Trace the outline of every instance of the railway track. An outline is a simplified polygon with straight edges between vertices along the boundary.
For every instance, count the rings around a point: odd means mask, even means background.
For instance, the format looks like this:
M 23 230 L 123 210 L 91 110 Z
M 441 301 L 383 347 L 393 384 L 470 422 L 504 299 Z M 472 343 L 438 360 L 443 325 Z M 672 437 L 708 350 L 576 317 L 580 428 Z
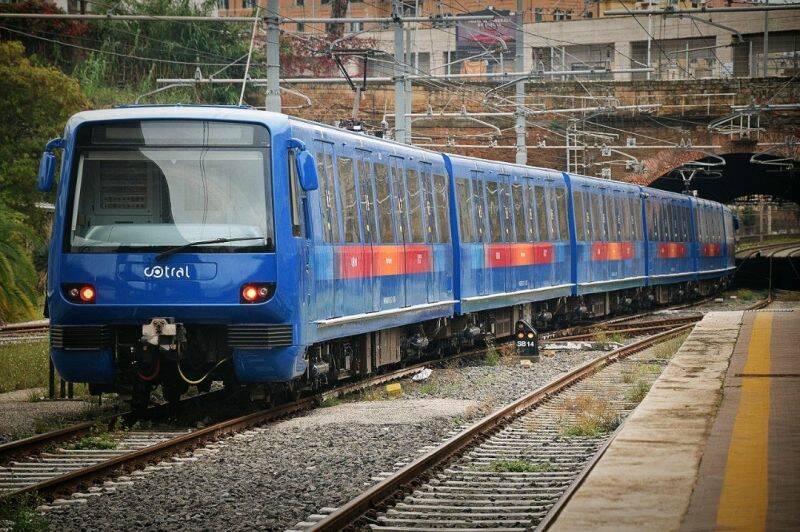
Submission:
M 625 373 L 632 364 L 654 364 L 659 362 L 644 354 L 649 348 L 689 332 L 694 323 L 687 323 L 653 335 L 596 358 L 487 416 L 395 472 L 383 475 L 379 482 L 338 509 L 325 509 L 313 516 L 316 520 L 299 523 L 295 528 L 317 531 L 329 531 L 368 527 L 374 530 L 410 531 L 437 529 L 458 530 L 488 528 L 506 531 L 544 529 L 557 515 L 613 438 L 613 434 L 569 433 L 588 403 L 601 396 L 621 421 L 639 402 L 631 399 L 632 385 Z M 638 374 L 637 379 L 646 379 L 647 390 L 660 372 Z M 767 306 L 771 300 L 762 300 L 749 308 L 753 310 Z M 602 415 L 590 409 L 592 417 Z
M 326 398 L 348 394 L 387 382 L 409 376 L 435 361 L 428 360 L 391 372 L 375 376 L 267 409 L 229 419 L 200 429 L 189 431 L 123 431 L 115 447 L 107 450 L 88 450 L 74 449 L 74 445 L 59 445 L 92 433 L 92 428 L 98 422 L 86 422 L 48 433 L 0 445 L 0 502 L 17 500 L 25 494 L 35 493 L 44 497 L 53 498 L 91 486 L 98 481 L 116 474 L 129 472 L 167 458 L 185 453 L 221 438 L 313 408 Z M 131 419 L 131 412 L 103 420 L 103 424 L 113 426 L 123 419 Z M 483 348 L 460 353 L 449 359 L 473 356 Z M 167 404 L 159 407 L 167 410 Z
M 769 244 L 746 250 L 736 256 L 736 260 L 746 260 L 759 257 L 764 258 L 776 258 L 784 252 L 787 251 L 789 257 L 795 256 L 800 250 L 800 242 L 796 242 L 792 243 Z
M 98 481 L 116 474 L 129 472 L 157 461 L 193 450 L 214 440 L 312 408 L 327 397 L 343 395 L 411 375 L 423 367 L 436 362 L 427 360 L 396 371 L 366 379 L 272 408 L 226 420 L 204 428 L 191 431 L 134 431 L 122 432 L 113 449 L 76 449 L 73 442 L 92 433 L 98 422 L 85 422 L 48 433 L 0 445 L 0 499 L 12 500 L 27 493 L 34 493 L 51 498 L 90 486 Z M 136 418 L 129 412 L 102 419 L 102 424 L 112 429 L 122 423 L 130 423 Z M 605 327 L 621 327 L 625 322 L 653 314 L 646 313 L 607 320 L 595 325 Z M 169 405 L 159 405 L 149 415 L 159 416 L 169 409 Z M 224 395 L 222 390 L 186 400 L 198 402 L 213 394 Z M 472 357 L 483 349 L 474 349 L 452 358 Z
M 38 321 L 4 325 L 0 326 L 0 345 L 31 342 L 48 338 L 49 330 L 49 320 L 40 320 Z

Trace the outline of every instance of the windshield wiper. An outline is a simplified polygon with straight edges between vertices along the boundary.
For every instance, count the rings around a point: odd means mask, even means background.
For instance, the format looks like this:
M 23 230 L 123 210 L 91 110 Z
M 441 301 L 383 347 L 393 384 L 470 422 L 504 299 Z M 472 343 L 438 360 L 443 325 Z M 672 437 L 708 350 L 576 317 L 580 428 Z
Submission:
M 217 244 L 242 241 L 259 240 L 263 240 L 264 236 L 259 236 L 255 237 L 221 238 L 200 241 L 190 242 L 186 244 L 169 249 L 159 254 L 155 258 L 156 262 L 162 260 L 174 254 L 194 246 L 209 244 Z

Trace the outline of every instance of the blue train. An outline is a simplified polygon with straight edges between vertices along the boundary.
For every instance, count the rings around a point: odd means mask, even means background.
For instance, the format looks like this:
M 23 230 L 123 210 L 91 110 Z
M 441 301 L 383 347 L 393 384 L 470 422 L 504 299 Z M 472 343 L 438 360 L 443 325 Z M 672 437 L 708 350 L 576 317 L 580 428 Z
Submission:
M 734 269 L 733 215 L 724 205 L 683 195 L 551 170 L 438 153 L 278 114 L 225 106 L 140 106 L 78 113 L 69 120 L 63 138 L 48 143 L 39 168 L 39 189 L 53 188 L 57 150 L 63 150 L 49 260 L 46 310 L 51 322 L 51 356 L 60 375 L 71 381 L 88 382 L 93 392 L 118 391 L 145 405 L 154 386 L 161 386 L 167 399 L 175 400 L 192 385 L 207 389 L 212 379 L 296 391 L 366 374 L 410 359 L 458 350 L 492 336 L 509 336 L 517 319 L 526 319 L 542 328 L 712 292 L 727 283 Z

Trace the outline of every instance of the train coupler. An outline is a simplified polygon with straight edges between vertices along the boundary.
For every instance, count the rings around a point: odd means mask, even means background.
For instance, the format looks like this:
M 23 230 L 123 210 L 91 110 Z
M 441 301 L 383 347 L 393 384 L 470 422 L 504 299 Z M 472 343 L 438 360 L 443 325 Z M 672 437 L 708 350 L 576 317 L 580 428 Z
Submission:
M 153 318 L 151 322 L 142 326 L 142 330 L 141 343 L 146 346 L 156 346 L 165 351 L 172 351 L 177 350 L 177 346 L 181 343 L 185 341 L 185 331 L 183 325 L 175 322 L 173 318 Z

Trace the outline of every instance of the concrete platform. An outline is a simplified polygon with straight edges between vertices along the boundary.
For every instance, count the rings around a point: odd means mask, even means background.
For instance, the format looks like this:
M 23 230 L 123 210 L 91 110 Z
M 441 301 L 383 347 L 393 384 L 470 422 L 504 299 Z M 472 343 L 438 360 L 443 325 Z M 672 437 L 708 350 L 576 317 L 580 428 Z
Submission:
M 800 312 L 759 311 L 755 312 L 711 312 L 698 324 L 580 488 L 553 525 L 553 530 L 800 530 L 800 346 Z

